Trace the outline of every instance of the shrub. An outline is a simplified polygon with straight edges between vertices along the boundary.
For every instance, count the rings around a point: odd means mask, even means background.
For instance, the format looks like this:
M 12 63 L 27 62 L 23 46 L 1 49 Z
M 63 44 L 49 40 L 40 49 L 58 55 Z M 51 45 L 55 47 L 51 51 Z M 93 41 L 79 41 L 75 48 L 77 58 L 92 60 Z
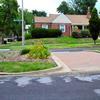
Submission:
M 31 39 L 32 37 L 30 33 L 25 33 L 25 39 Z
M 45 38 L 54 37 L 58 37 L 62 35 L 62 32 L 60 30 L 56 29 L 45 29 L 39 28 L 35 28 L 31 30 L 32 39 L 33 38 Z
M 81 33 L 74 31 L 72 33 L 72 37 L 75 38 L 81 38 L 81 36 L 82 38 Z
M 81 32 L 81 36 L 84 38 L 91 37 L 91 35 L 89 31 L 90 30 L 82 30 Z
M 73 33 L 74 31 L 77 32 L 78 28 L 79 27 L 75 26 L 72 28 Z
M 47 37 L 58 37 L 62 35 L 62 34 L 61 30 L 55 29 L 50 29 L 46 30 L 48 31 Z
M 26 49 L 26 48 L 22 50 L 20 54 L 23 55 L 28 54 L 30 51 L 30 49 Z
M 41 38 L 46 37 L 47 30 L 45 29 L 39 28 L 35 28 L 31 30 L 32 38 Z
M 30 53 L 29 51 L 29 56 L 30 58 L 41 59 L 46 59 L 50 56 L 50 52 L 48 51 L 47 47 L 46 47 L 40 42 L 37 43 L 32 47 Z

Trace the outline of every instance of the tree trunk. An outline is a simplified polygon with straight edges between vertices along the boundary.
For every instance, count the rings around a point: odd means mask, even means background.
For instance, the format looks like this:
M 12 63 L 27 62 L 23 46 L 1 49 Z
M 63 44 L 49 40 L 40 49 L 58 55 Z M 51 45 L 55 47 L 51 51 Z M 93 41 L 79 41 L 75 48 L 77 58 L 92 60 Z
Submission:
M 94 45 L 96 45 L 96 40 L 94 40 Z
M 2 39 L 1 43 L 4 44 L 4 37 L 2 35 Z

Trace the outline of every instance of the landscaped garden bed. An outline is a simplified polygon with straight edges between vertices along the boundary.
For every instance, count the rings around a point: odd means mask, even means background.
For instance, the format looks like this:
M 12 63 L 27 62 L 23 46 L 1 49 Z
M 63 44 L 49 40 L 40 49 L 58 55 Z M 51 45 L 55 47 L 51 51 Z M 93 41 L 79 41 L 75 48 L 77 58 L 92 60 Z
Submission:
M 36 71 L 41 70 L 48 69 L 56 67 L 56 64 L 55 63 L 50 56 L 49 51 L 48 52 L 47 48 L 40 44 L 41 45 L 36 45 L 32 47 L 34 48 L 31 48 L 29 52 L 26 53 L 27 49 L 26 49 L 22 51 L 1 51 L 0 54 L 0 72 L 14 73 L 21 72 Z

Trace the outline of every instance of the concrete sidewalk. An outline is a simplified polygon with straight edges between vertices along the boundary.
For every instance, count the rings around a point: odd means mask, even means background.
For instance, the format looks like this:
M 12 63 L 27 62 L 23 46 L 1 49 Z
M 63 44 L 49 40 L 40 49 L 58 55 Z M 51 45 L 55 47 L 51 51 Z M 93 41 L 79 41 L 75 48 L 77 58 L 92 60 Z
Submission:
M 69 68 L 72 72 L 76 71 L 74 72 L 97 72 L 95 71 L 99 72 L 100 70 L 100 53 L 85 51 L 79 51 L 81 52 L 77 51 L 79 52 L 53 52 L 54 55 L 62 62 L 67 66 L 67 70 L 69 66 Z

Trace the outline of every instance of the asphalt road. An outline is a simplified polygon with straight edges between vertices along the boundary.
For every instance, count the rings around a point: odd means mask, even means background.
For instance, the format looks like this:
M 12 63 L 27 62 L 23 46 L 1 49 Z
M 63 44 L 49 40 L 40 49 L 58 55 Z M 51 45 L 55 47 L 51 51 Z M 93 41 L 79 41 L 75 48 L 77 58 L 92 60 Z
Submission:
M 51 52 L 75 52 L 84 51 L 95 50 L 99 50 L 100 47 L 97 47 L 93 48 L 71 48 L 59 49 L 52 49 Z
M 40 77 L 29 77 L 23 76 L 17 77 L 1 77 L 0 80 L 0 100 L 100 100 L 100 75 L 60 75 L 56 76 Z

